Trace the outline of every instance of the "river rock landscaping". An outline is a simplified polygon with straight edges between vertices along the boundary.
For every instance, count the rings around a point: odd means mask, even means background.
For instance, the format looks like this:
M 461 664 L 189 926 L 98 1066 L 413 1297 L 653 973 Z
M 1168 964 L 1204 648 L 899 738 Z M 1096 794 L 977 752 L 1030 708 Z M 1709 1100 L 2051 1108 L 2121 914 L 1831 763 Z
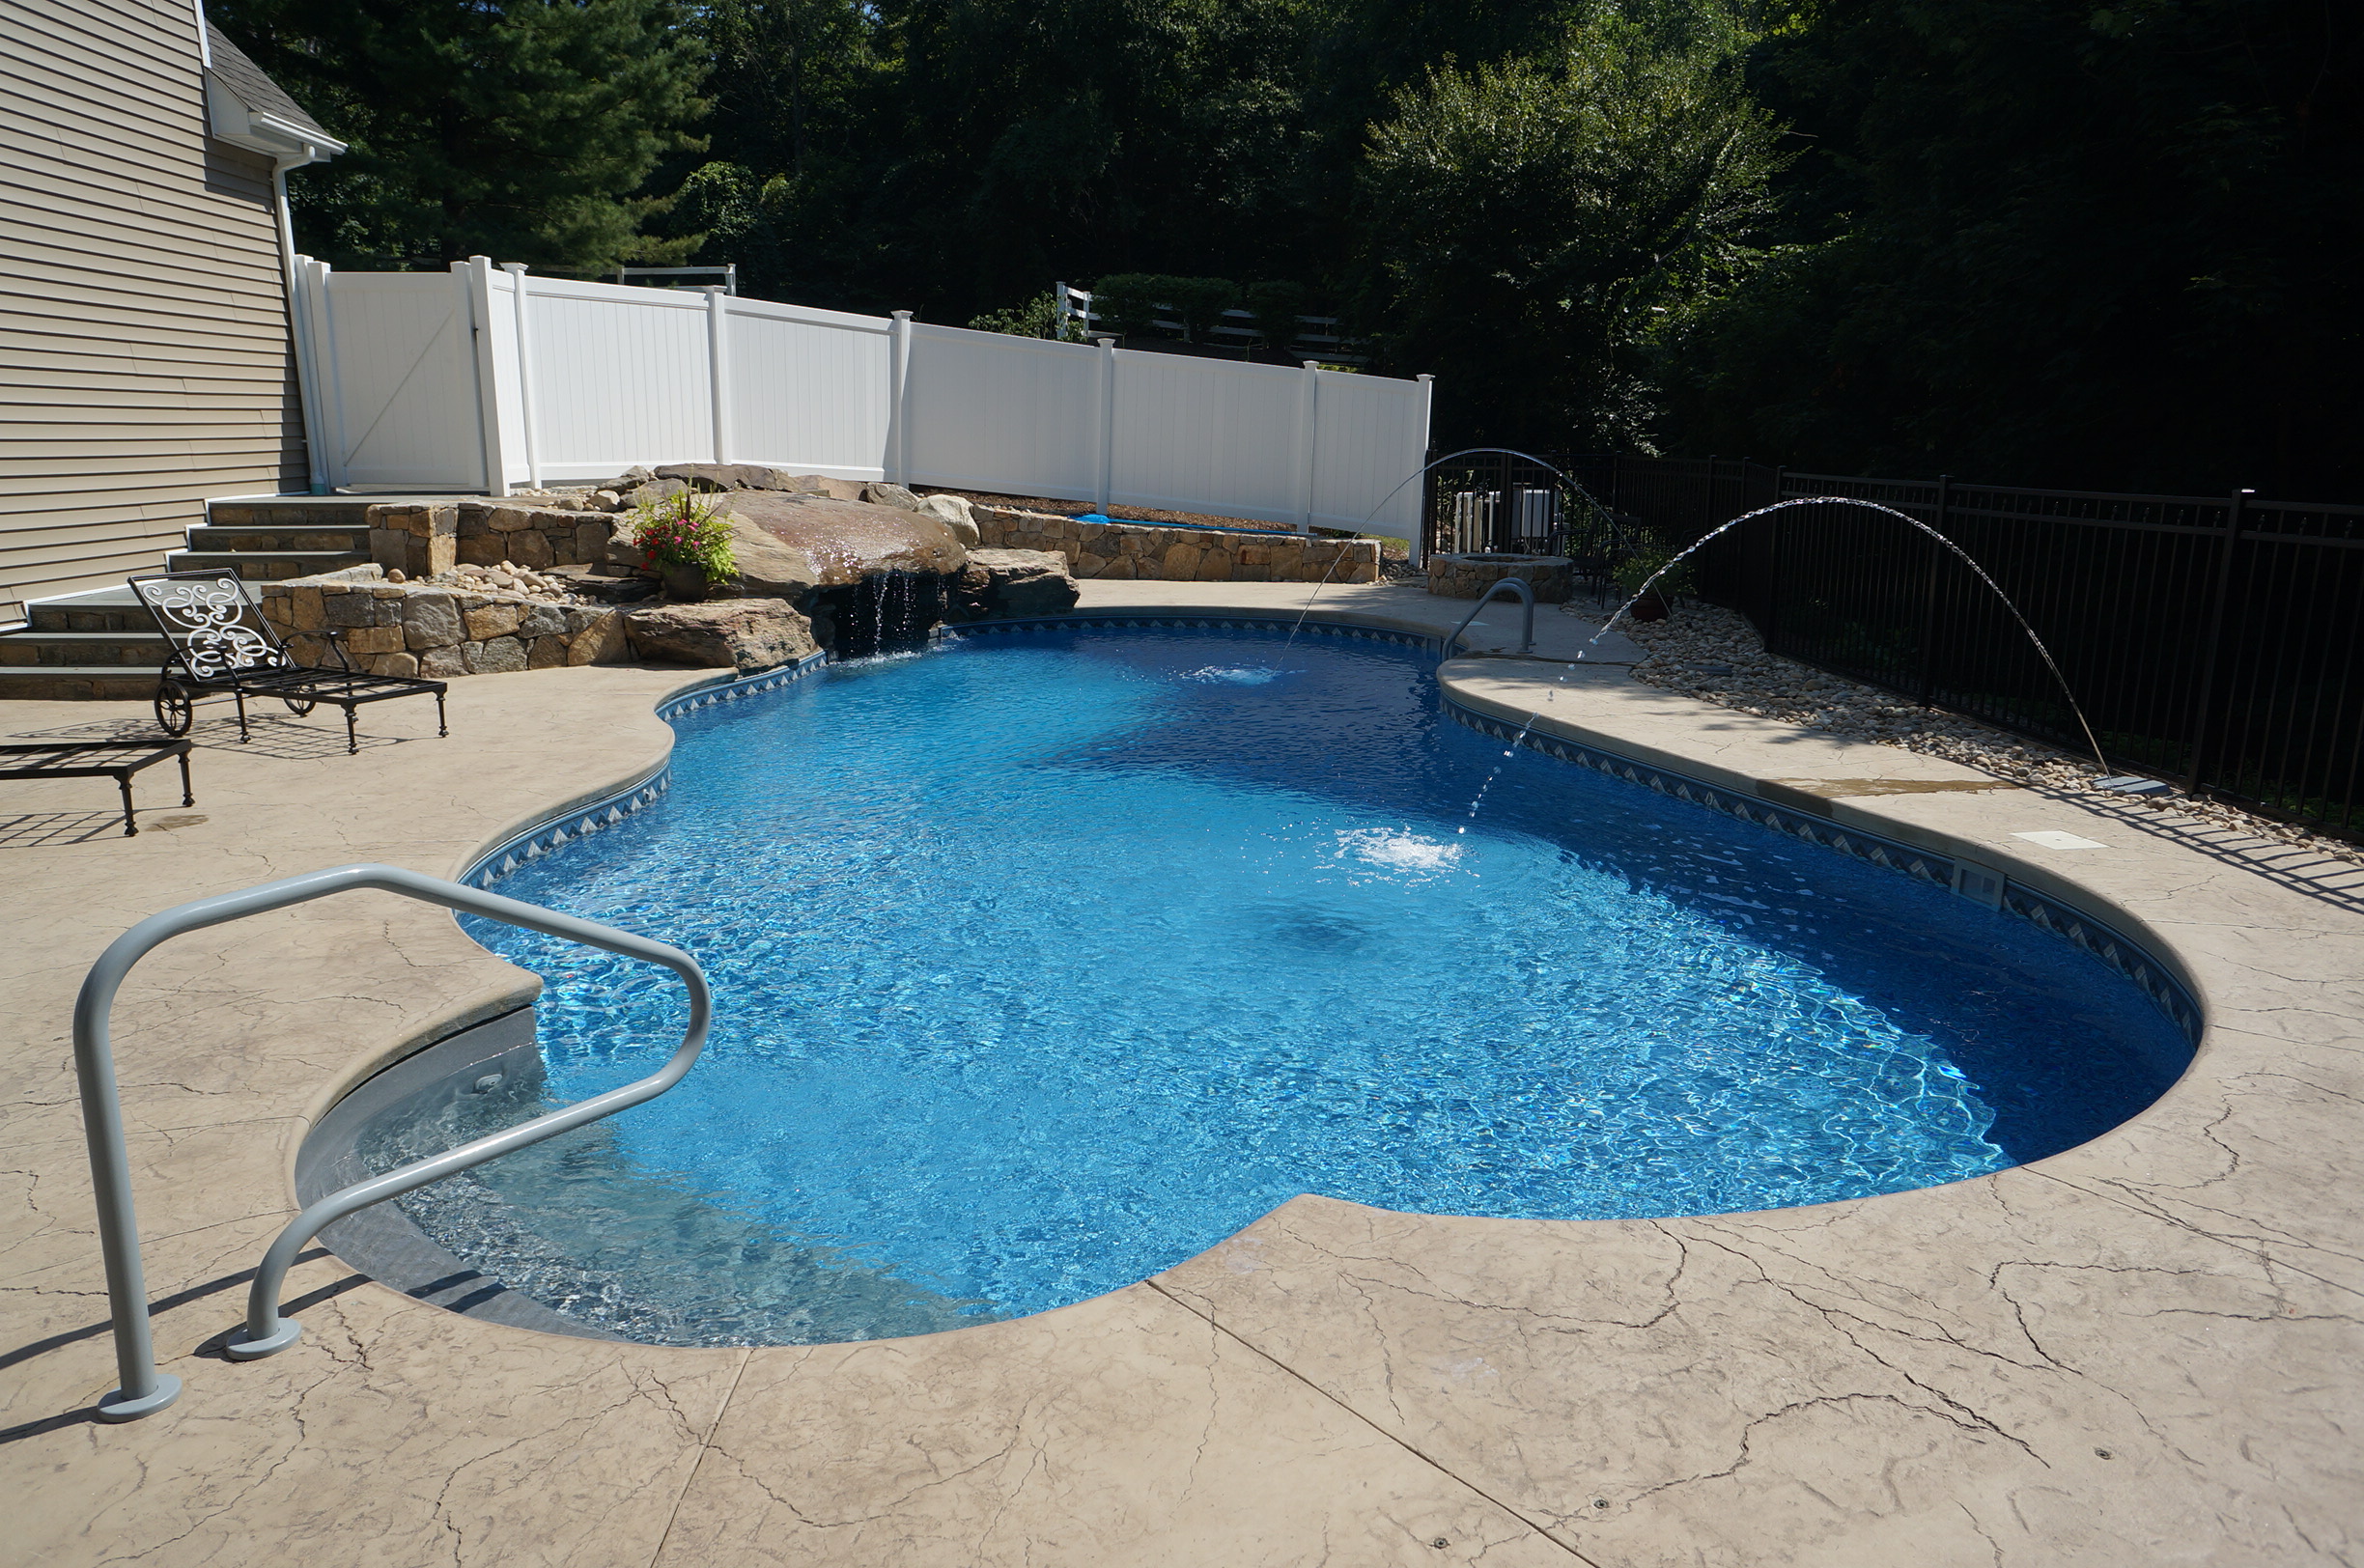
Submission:
M 1632 671 L 1637 680 L 1735 711 L 1943 758 L 2028 787 L 2059 794 L 2104 794 L 2094 787 L 2105 775 L 2096 762 L 1903 697 L 1768 653 L 1755 628 L 1737 611 L 1687 599 L 1664 621 L 1645 624 L 1621 618 L 1616 628 L 1648 653 Z M 2364 847 L 2173 789 L 2142 798 L 2111 794 L 2111 800 L 2144 805 L 2363 866 Z M 1598 606 L 1562 606 L 1563 613 L 1599 617 Z

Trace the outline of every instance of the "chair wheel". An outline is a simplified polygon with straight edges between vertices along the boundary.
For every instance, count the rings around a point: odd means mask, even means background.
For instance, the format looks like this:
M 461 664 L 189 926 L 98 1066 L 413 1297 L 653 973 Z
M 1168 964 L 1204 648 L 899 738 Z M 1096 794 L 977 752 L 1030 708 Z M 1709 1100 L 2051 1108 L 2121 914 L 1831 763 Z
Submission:
M 308 715 L 317 706 L 317 701 L 313 699 L 302 699 L 292 697 L 283 697 L 282 701 L 290 713 L 298 717 Z
M 176 681 L 162 679 L 154 701 L 154 711 L 159 726 L 168 737 L 179 738 L 187 734 L 193 723 L 193 698 Z

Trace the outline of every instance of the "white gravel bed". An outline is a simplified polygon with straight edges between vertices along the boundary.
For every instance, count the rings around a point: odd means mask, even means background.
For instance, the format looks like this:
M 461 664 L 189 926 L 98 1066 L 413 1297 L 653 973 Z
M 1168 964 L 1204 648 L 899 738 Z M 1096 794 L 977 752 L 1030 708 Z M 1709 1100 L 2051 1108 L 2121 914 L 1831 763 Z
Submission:
M 1943 758 L 2025 786 L 2067 795 L 2090 794 L 2118 805 L 2135 803 L 2364 866 L 2364 847 L 2176 790 L 2142 798 L 2094 790 L 2103 773 L 2096 763 L 1942 711 L 1924 708 L 1899 695 L 1768 654 L 1754 627 L 1737 611 L 1686 600 L 1665 620 L 1651 624 L 1620 620 L 1617 627 L 1648 656 L 1632 670 L 1638 680 L 1739 712 Z M 1599 608 L 1570 604 L 1562 611 L 1596 620 Z

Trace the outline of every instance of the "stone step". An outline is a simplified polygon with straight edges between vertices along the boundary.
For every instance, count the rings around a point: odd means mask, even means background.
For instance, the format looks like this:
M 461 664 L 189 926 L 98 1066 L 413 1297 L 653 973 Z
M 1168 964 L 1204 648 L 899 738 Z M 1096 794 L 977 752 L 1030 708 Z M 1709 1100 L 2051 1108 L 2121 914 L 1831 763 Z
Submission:
M 225 497 L 208 502 L 209 525 L 267 531 L 319 527 L 366 527 L 366 510 L 373 505 L 441 505 L 462 498 L 456 493 L 441 492 L 431 494 L 303 495 Z
M 100 700 L 150 701 L 155 693 L 158 673 L 153 668 L 143 671 L 121 665 L 73 666 L 42 664 L 39 665 L 0 665 L 0 700 Z
M 30 632 L 133 631 L 155 633 L 156 630 L 153 617 L 127 586 L 91 591 L 41 602 L 28 606 Z
M 242 551 L 184 550 L 169 553 L 165 566 L 172 572 L 188 572 L 211 570 L 230 571 L 249 580 L 277 580 L 367 564 L 371 558 L 367 549 L 350 550 L 300 550 Z
M 64 631 L 24 630 L 0 635 L 0 667 L 22 669 L 32 667 L 128 665 L 156 669 L 170 654 L 167 639 L 157 630 L 120 630 Z
M 208 525 L 190 527 L 187 531 L 187 548 L 195 552 L 318 551 L 344 552 L 368 550 L 368 526 L 356 520 L 351 526 L 311 524 L 267 527 L 260 525 L 235 526 Z

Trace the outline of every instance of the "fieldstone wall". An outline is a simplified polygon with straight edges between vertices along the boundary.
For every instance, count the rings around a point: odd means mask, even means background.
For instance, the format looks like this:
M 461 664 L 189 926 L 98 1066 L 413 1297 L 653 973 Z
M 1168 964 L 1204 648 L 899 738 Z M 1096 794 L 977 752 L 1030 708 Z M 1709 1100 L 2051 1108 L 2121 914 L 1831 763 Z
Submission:
M 330 639 L 338 636 L 353 665 L 370 674 L 436 678 L 629 660 L 623 610 L 601 604 L 562 604 L 493 593 L 460 592 L 431 583 L 389 582 L 376 565 L 260 585 L 262 613 L 288 642 L 292 655 L 303 665 L 337 665 Z
M 483 499 L 464 499 L 433 505 L 380 504 L 366 509 L 372 560 L 380 568 L 416 577 L 431 576 L 460 564 L 495 565 L 505 560 L 535 569 L 605 563 L 617 519 L 606 513 Z
M 1445 597 L 1474 600 L 1496 582 L 1513 576 L 1525 578 L 1539 602 L 1556 603 L 1567 602 L 1573 589 L 1573 564 L 1564 557 L 1432 553 L 1427 559 L 1427 592 Z
M 1063 556 L 1078 578 L 1303 582 L 1375 582 L 1379 576 L 1380 546 L 1372 540 L 1343 540 L 1277 532 L 1268 534 L 1120 523 L 1087 523 L 1071 518 L 977 504 L 970 512 L 987 547 L 1054 551 Z

